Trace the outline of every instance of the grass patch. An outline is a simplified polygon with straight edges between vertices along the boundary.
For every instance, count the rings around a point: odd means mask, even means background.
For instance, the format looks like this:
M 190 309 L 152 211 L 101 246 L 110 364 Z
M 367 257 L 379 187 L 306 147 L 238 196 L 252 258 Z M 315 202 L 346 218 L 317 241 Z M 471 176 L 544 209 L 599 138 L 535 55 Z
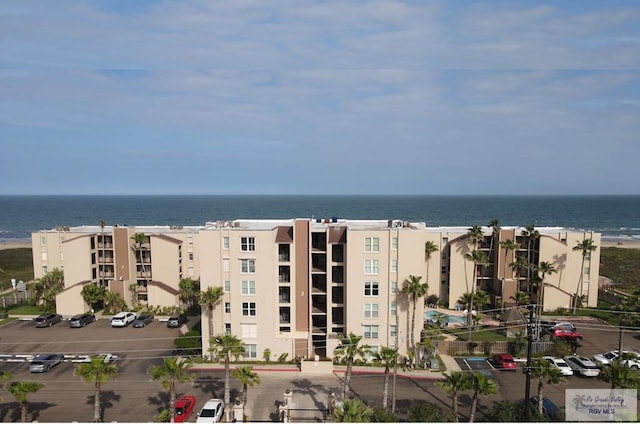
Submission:
M 600 261 L 600 274 L 613 280 L 616 286 L 628 287 L 632 287 L 636 289 L 640 289 L 640 249 L 632 249 L 612 247 L 601 248 Z
M 479 342 L 486 341 L 494 342 L 497 341 L 506 341 L 511 340 L 496 330 L 490 327 L 482 327 L 478 330 L 472 328 L 471 335 L 471 341 Z M 460 328 L 453 330 L 444 330 L 444 332 L 455 336 L 460 340 L 467 341 L 467 335 L 468 333 L 466 328 Z
M 0 289 L 7 289 L 11 287 L 10 282 L 13 277 L 17 282 L 21 280 L 25 282 L 30 281 L 34 279 L 33 263 L 32 252 L 32 248 L 15 248 L 13 249 L 8 249 L 0 250 L 0 268 L 5 272 L 0 272 Z
M 33 305 L 23 304 L 7 308 L 9 314 L 16 315 L 39 315 L 43 312 L 39 308 Z

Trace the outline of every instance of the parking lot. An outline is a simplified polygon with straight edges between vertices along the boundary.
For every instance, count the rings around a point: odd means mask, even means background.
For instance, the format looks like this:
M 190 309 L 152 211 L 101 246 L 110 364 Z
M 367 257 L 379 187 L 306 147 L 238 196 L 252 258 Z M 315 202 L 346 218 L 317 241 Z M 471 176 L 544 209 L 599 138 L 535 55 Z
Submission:
M 80 355 L 94 353 L 110 353 L 118 355 L 119 377 L 103 385 L 104 421 L 152 422 L 168 403 L 168 395 L 159 382 L 150 379 L 146 371 L 151 364 L 159 364 L 162 357 L 173 355 L 173 340 L 180 333 L 178 329 L 167 328 L 166 323 L 156 321 L 144 328 L 112 328 L 107 320 L 102 319 L 83 328 L 69 328 L 66 321 L 49 328 L 35 328 L 32 321 L 15 321 L 0 327 L 0 354 L 16 354 L 61 353 L 67 355 Z M 30 374 L 27 362 L 0 362 L 3 368 L 13 373 L 12 381 L 37 381 L 45 384 L 44 388 L 29 396 L 30 419 L 46 422 L 93 421 L 93 386 L 73 375 L 74 363 L 64 363 L 43 374 Z M 304 409 L 322 409 L 326 407 L 329 391 L 339 392 L 341 375 L 304 376 L 297 372 L 259 371 L 261 383 L 249 389 L 248 416 L 255 421 L 277 420 L 277 403 L 282 401 L 284 390 L 289 387 L 294 393 L 294 402 L 299 409 L 298 415 L 318 415 Z M 458 360 L 462 370 L 475 369 L 493 378 L 499 385 L 499 394 L 481 398 L 479 413 L 496 400 L 518 400 L 524 397 L 524 375 L 521 370 L 513 371 L 498 370 L 481 358 Z M 435 385 L 432 378 L 397 378 L 397 389 L 398 408 L 405 411 L 412 400 L 425 400 L 433 402 L 446 409 L 450 407 L 450 397 Z M 209 398 L 223 398 L 224 372 L 219 369 L 202 369 L 195 372 L 196 379 L 193 385 L 178 385 L 178 393 L 195 395 L 197 401 L 193 416 L 188 421 L 195 422 L 195 414 Z M 578 354 L 589 356 L 618 348 L 618 329 L 590 321 L 575 324 L 585 336 Z M 371 404 L 381 404 L 383 376 L 379 374 L 357 374 L 352 377 L 353 393 Z M 545 395 L 559 405 L 564 405 L 564 393 L 566 388 L 586 388 L 609 387 L 600 380 L 570 376 L 564 384 L 545 386 Z M 0 421 L 9 422 L 19 420 L 19 407 L 11 395 L 4 392 L 4 403 L 0 404 Z M 640 341 L 635 333 L 625 333 L 623 349 L 640 350 Z M 462 415 L 467 413 L 471 395 L 465 392 L 460 397 Z M 232 397 L 240 392 L 240 385 L 232 378 Z M 531 393 L 535 394 L 537 381 L 532 378 Z

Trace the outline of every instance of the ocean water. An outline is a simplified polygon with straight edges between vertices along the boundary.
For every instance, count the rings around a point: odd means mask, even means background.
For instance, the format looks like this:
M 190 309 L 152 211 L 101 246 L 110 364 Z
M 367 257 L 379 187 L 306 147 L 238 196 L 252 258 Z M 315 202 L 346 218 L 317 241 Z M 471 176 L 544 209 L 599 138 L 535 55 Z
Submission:
M 240 219 L 311 218 L 382 219 L 397 219 L 426 222 L 428 226 L 461 226 L 484 225 L 497 218 L 502 226 L 526 225 L 532 224 L 538 227 L 557 226 L 596 231 L 603 234 L 603 239 L 640 241 L 640 196 L 413 196 L 347 196 L 343 195 L 303 196 L 298 195 L 172 196 L 0 196 L 0 241 L 28 240 L 32 232 L 62 226 L 95 225 L 102 219 L 109 225 L 200 225 L 210 221 Z

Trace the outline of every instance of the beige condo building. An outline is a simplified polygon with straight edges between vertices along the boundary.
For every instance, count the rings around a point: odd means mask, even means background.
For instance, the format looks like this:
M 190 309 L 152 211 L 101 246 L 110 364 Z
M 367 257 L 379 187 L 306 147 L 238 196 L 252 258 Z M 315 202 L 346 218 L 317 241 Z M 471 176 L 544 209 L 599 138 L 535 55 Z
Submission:
M 489 292 L 491 305 L 512 304 L 516 291 L 529 291 L 535 300 L 537 290 L 529 285 L 531 270 L 515 272 L 511 266 L 518 256 L 525 256 L 532 263 L 550 262 L 557 272 L 545 275 L 544 305 L 546 310 L 571 306 L 573 292 L 581 292 L 588 306 L 596 306 L 600 234 L 564 228 L 537 228 L 539 237 L 527 240 L 520 227 L 503 228 L 497 234 L 485 226 L 477 247 L 488 259 L 488 263 L 479 266 L 466 258 L 476 247 L 464 227 L 428 227 L 424 224 L 393 220 L 304 219 L 218 221 L 199 226 L 103 226 L 61 227 L 32 234 L 34 269 L 37 279 L 56 267 L 64 270 L 65 288 L 56 298 L 58 312 L 67 315 L 83 312 L 89 308 L 80 295 L 83 285 L 98 284 L 121 295 L 128 304 L 163 306 L 179 305 L 178 289 L 180 280 L 188 277 L 200 282 L 203 291 L 211 286 L 224 288 L 224 295 L 212 312 L 213 329 L 205 308 L 202 318 L 203 352 L 208 352 L 208 337 L 226 332 L 240 337 L 246 345 L 248 358 L 262 359 L 266 348 L 276 358 L 280 355 L 329 358 L 339 342 L 338 335 L 352 332 L 359 335 L 375 350 L 383 346 L 397 346 L 405 354 L 412 338 L 419 339 L 425 308 L 423 301 L 417 303 L 415 334 L 410 334 L 411 304 L 401 290 L 409 276 L 420 276 L 429 286 L 428 294 L 436 294 L 443 304 L 453 310 L 458 298 L 473 287 Z M 591 239 L 597 248 L 584 256 L 573 248 L 584 239 Z M 518 248 L 506 251 L 500 243 L 512 239 Z M 427 241 L 439 249 L 429 255 L 424 254 Z M 144 234 L 144 242 L 134 241 L 134 234 Z

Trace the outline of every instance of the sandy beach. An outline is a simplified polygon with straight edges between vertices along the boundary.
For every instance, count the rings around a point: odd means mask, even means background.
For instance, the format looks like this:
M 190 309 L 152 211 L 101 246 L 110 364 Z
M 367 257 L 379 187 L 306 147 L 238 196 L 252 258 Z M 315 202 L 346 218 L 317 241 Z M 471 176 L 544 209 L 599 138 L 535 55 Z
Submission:
M 32 248 L 32 247 L 31 243 L 23 241 L 16 242 L 12 241 L 3 241 L 1 242 L 0 243 L 0 250 L 12 249 L 21 248 Z

